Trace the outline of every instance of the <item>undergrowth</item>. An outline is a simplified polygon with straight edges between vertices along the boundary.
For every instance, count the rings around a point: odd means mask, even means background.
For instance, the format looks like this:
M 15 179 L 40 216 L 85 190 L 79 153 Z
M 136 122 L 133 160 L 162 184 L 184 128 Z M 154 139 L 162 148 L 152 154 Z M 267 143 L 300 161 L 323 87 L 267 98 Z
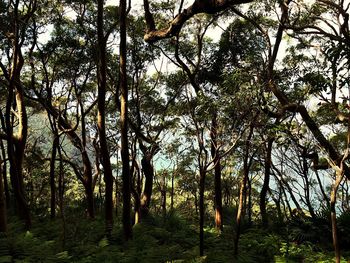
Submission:
M 36 219 L 33 223 L 33 228 L 29 231 L 24 230 L 20 221 L 14 217 L 9 218 L 9 229 L 7 234 L 0 236 L 0 263 L 13 262 L 92 262 L 148 263 L 167 262 L 191 262 L 195 263 L 204 262 L 235 262 L 239 263 L 262 262 L 333 262 L 333 252 L 325 251 L 308 241 L 299 244 L 290 238 L 286 238 L 286 233 L 292 235 L 296 233 L 289 229 L 288 232 L 275 233 L 255 227 L 245 229 L 241 236 L 238 256 L 233 256 L 233 247 L 234 225 L 225 225 L 222 234 L 210 226 L 205 229 L 205 257 L 199 257 L 198 238 L 198 228 L 193 222 L 175 212 L 167 214 L 166 218 L 158 216 L 149 216 L 133 228 L 133 239 L 127 242 L 123 242 L 123 234 L 120 220 L 116 218 L 111 240 L 104 237 L 104 218 L 97 218 L 93 220 L 84 219 L 80 212 L 67 214 L 65 232 L 61 219 L 51 220 L 47 218 Z

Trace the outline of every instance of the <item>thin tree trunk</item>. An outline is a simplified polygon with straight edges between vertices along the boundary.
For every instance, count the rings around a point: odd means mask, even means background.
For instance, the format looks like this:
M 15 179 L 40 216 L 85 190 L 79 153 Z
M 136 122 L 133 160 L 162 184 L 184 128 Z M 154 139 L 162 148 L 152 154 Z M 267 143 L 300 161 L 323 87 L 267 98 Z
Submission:
M 129 159 L 128 138 L 128 127 L 127 123 L 128 111 L 128 92 L 127 77 L 126 62 L 127 58 L 126 53 L 126 19 L 127 15 L 126 10 L 126 0 L 120 0 L 119 10 L 120 10 L 119 18 L 120 24 L 120 56 L 119 71 L 120 85 L 121 97 L 120 101 L 121 103 L 120 116 L 121 138 L 121 150 L 122 166 L 123 196 L 123 218 L 122 218 L 124 234 L 124 238 L 128 240 L 132 238 L 131 213 L 131 187 Z
M 323 197 L 327 204 L 327 207 L 330 207 L 330 200 L 328 196 L 326 194 L 323 187 L 320 177 L 317 170 L 315 170 L 315 174 L 317 179 L 317 181 L 319 185 L 320 190 Z
M 165 220 L 166 216 L 166 173 L 163 173 L 161 188 L 162 202 L 162 211 L 163 217 Z
M 141 201 L 140 197 L 141 193 L 141 185 L 140 170 L 136 160 L 136 143 L 135 143 L 133 148 L 132 159 L 132 164 L 130 173 L 133 175 L 133 182 L 131 186 L 131 190 L 134 197 L 134 225 L 140 223 L 141 217 Z M 136 174 L 137 176 L 134 175 Z
M 58 128 L 67 134 L 69 139 L 76 149 L 78 149 L 81 155 L 83 168 L 82 167 L 83 172 L 81 176 L 80 168 L 76 173 L 78 178 L 82 183 L 84 187 L 86 199 L 87 207 L 87 216 L 92 219 L 95 217 L 94 199 L 93 190 L 93 183 L 92 167 L 86 147 L 86 136 L 84 115 L 83 109 L 81 109 L 82 113 L 81 122 L 82 129 L 81 134 L 81 138 L 77 133 L 75 128 L 60 114 L 58 110 L 54 108 L 50 100 L 49 103 L 44 103 L 42 99 L 41 104 L 46 110 L 49 115 L 56 119 L 59 124 Z M 84 107 L 81 104 L 80 108 Z
M 3 177 L 2 168 L 2 162 L 4 162 L 5 161 L 0 158 L 0 232 L 4 232 L 3 233 L 7 231 L 7 215 L 6 202 L 5 197 L 3 180 L 2 175 Z
M 1 152 L 3 160 L 2 175 L 4 187 L 5 196 L 6 200 L 6 207 L 9 208 L 10 204 L 10 194 L 8 184 L 7 173 L 7 169 L 6 152 L 5 147 L 2 140 L 0 140 L 0 144 Z
M 50 215 L 51 219 L 54 219 L 56 216 L 56 192 L 55 173 L 55 162 L 57 153 L 57 149 L 59 146 L 59 137 L 57 133 L 56 135 L 55 133 L 54 138 L 52 145 L 52 148 L 50 164 L 50 189 L 51 193 L 50 204 Z
M 246 194 L 246 187 L 248 175 L 249 170 L 245 168 L 244 167 L 242 180 L 240 185 L 239 200 L 238 208 L 237 212 L 236 223 L 236 230 L 234 238 L 234 255 L 237 255 L 238 253 L 238 246 L 241 228 L 241 222 L 244 215 L 244 201 Z
M 90 160 L 86 151 L 82 151 L 83 171 L 83 183 L 85 190 L 87 206 L 87 214 L 90 219 L 94 219 L 95 218 L 94 197 L 93 190 L 93 186 L 92 169 Z
M 173 170 L 171 177 L 171 197 L 170 197 L 171 199 L 170 208 L 172 212 L 174 208 L 174 183 L 175 171 Z
M 65 180 L 64 175 L 64 169 L 63 165 L 61 148 L 60 145 L 57 150 L 58 150 L 59 160 L 59 168 L 58 187 L 59 202 L 61 221 L 62 219 L 62 247 L 65 247 L 66 237 L 66 221 L 64 203 Z
M 141 161 L 142 169 L 145 176 L 145 183 L 144 190 L 141 197 L 141 216 L 143 217 L 147 215 L 150 207 L 153 185 L 154 171 L 153 166 L 151 162 L 153 156 L 150 154 L 145 153 Z
M 342 170 L 336 172 L 336 179 L 332 187 L 330 201 L 331 218 L 332 230 L 333 245 L 335 254 L 335 257 L 336 263 L 340 263 L 340 257 L 341 259 L 340 250 L 338 239 L 337 228 L 336 207 L 337 190 L 342 180 L 343 176 L 343 172 Z
M 102 158 L 102 165 L 104 169 L 105 193 L 105 216 L 106 232 L 107 236 L 110 236 L 113 228 L 113 178 L 108 145 L 107 143 L 105 121 L 105 110 L 106 88 L 106 67 L 107 69 L 106 60 L 106 40 L 104 36 L 103 29 L 103 0 L 98 0 L 98 16 L 97 20 L 98 40 L 99 53 L 98 68 L 98 104 L 97 123 L 99 135 Z
M 246 187 L 249 174 L 249 171 L 252 159 L 248 161 L 249 157 L 250 145 L 250 141 L 253 134 L 254 127 L 252 122 L 250 126 L 250 128 L 249 133 L 245 142 L 245 150 L 243 164 L 243 176 L 241 182 L 239 196 L 239 201 L 236 219 L 236 231 L 234 237 L 234 250 L 233 252 L 235 256 L 238 255 L 238 245 L 240 236 L 241 226 L 241 222 L 244 215 L 244 204 L 246 197 Z
M 252 188 L 251 177 L 250 179 L 248 175 L 247 182 L 247 188 L 248 192 L 247 196 L 248 200 L 247 210 L 248 218 L 248 224 L 250 228 L 252 225 Z
M 279 179 L 276 175 L 276 179 L 284 186 L 281 186 L 284 192 L 286 191 L 283 189 L 287 188 L 287 190 L 295 206 L 299 213 L 303 213 L 303 212 L 300 205 L 295 196 L 291 187 L 288 183 L 283 177 L 282 173 L 272 163 L 272 166 L 274 170 L 279 176 Z M 286 197 L 287 199 L 287 196 Z
M 119 176 L 119 168 L 118 166 L 116 170 L 115 185 L 115 217 L 119 217 L 118 216 L 119 211 L 118 206 L 121 200 L 119 190 L 120 188 L 118 180 Z M 116 155 L 116 161 L 118 164 L 119 160 L 119 153 L 117 150 Z
M 223 218 L 222 199 L 221 176 L 221 162 L 219 153 L 218 148 L 217 140 L 218 126 L 217 119 L 217 115 L 216 111 L 213 115 L 212 119 L 210 135 L 211 139 L 211 155 L 215 166 L 214 171 L 214 180 L 215 196 L 214 200 L 215 206 L 215 224 L 217 229 L 221 231 L 223 230 Z
M 266 210 L 266 199 L 267 193 L 269 189 L 270 175 L 271 165 L 272 159 L 271 161 L 272 147 L 274 139 L 273 138 L 269 138 L 267 143 L 265 161 L 265 169 L 263 185 L 260 194 L 260 209 L 262 222 L 262 226 L 266 228 L 268 225 L 268 218 Z
M 312 218 L 315 219 L 316 216 L 313 208 L 311 203 L 310 196 L 310 187 L 308 175 L 308 165 L 306 157 L 307 152 L 307 148 L 303 148 L 302 159 L 302 169 L 303 175 L 305 182 L 305 187 L 304 192 L 305 190 L 305 200 L 309 211 Z
M 204 211 L 205 213 L 204 204 L 204 197 L 205 185 L 206 169 L 202 167 L 200 167 L 200 176 L 199 195 L 199 223 L 200 231 L 199 235 L 200 243 L 199 247 L 200 251 L 200 256 L 203 256 L 204 254 Z

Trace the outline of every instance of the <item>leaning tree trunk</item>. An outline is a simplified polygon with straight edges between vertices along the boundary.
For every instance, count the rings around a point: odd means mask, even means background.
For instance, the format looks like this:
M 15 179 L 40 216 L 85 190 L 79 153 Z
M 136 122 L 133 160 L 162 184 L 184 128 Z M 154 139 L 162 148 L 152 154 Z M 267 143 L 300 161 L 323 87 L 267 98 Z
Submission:
M 266 199 L 267 193 L 269 189 L 270 175 L 271 165 L 272 159 L 271 161 L 272 147 L 274 139 L 273 138 L 269 138 L 267 144 L 265 160 L 265 167 L 264 180 L 262 188 L 260 194 L 260 209 L 262 222 L 262 226 L 266 228 L 268 225 L 268 218 L 266 210 Z
M 307 148 L 303 148 L 302 159 L 302 171 L 305 182 L 305 189 L 304 187 L 305 193 L 305 201 L 308 208 L 310 214 L 313 219 L 317 218 L 316 217 L 316 213 L 315 215 L 314 209 L 311 203 L 310 196 L 310 185 L 308 173 L 308 169 L 309 169 L 307 160 L 306 156 L 307 152 Z
M 126 0 L 120 0 L 119 12 L 120 32 L 120 55 L 119 70 L 120 86 L 121 96 L 120 103 L 121 101 L 120 117 L 121 139 L 121 152 L 122 166 L 123 196 L 123 214 L 122 218 L 124 234 L 124 238 L 128 240 L 132 238 L 131 213 L 131 187 L 129 159 L 128 140 L 128 127 L 127 123 L 128 113 L 128 94 L 127 77 L 126 62 L 127 58 L 126 49 L 126 19 L 127 15 L 126 10 Z

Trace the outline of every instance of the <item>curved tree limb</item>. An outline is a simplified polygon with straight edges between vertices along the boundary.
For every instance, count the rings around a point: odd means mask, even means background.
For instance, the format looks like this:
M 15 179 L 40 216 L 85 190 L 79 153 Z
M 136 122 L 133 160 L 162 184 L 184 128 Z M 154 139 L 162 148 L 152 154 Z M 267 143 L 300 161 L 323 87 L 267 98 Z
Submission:
M 220 11 L 222 11 L 232 6 L 245 3 L 253 2 L 255 0 L 195 0 L 192 5 L 185 9 L 180 13 L 171 21 L 169 22 L 168 27 L 160 29 L 156 29 L 155 22 L 152 14 L 149 8 L 149 0 L 144 0 L 144 6 L 145 16 L 147 27 L 146 33 L 144 36 L 144 40 L 149 43 L 152 43 L 162 39 L 169 38 L 177 35 L 180 31 L 185 22 L 191 18 L 195 15 L 201 13 L 214 14 Z

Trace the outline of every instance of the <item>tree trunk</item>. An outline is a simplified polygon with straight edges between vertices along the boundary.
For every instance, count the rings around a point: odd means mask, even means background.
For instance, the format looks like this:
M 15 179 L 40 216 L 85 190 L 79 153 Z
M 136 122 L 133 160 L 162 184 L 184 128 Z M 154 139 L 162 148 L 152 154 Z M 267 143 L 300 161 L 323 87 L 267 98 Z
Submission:
M 120 26 L 120 55 L 119 70 L 120 86 L 121 96 L 120 103 L 121 101 L 120 117 L 121 139 L 121 150 L 122 166 L 123 196 L 123 214 L 122 218 L 124 234 L 124 238 L 128 240 L 132 238 L 131 213 L 131 187 L 129 159 L 128 138 L 128 127 L 127 123 L 128 111 L 128 92 L 127 77 L 126 62 L 127 58 L 126 49 L 126 19 L 127 15 L 126 10 L 126 0 L 120 0 L 120 4 L 119 8 L 120 12 L 119 16 Z
M 170 195 L 171 201 L 170 206 L 171 212 L 174 208 L 174 183 L 175 171 L 172 172 L 171 181 L 171 197 Z
M 343 178 L 343 169 L 340 169 L 340 170 L 336 172 L 336 179 L 332 187 L 330 201 L 331 218 L 332 230 L 332 234 L 333 244 L 335 255 L 335 259 L 336 263 L 340 263 L 340 257 L 341 259 L 340 250 L 338 239 L 337 228 L 336 208 L 336 204 L 337 192 L 340 184 Z
M 6 132 L 8 137 L 7 144 L 7 155 L 9 159 L 10 167 L 10 175 L 19 215 L 25 222 L 25 225 L 28 230 L 31 226 L 31 217 L 27 201 L 25 195 L 23 177 L 23 161 L 27 135 L 27 116 L 25 107 L 22 87 L 15 84 L 20 82 L 20 72 L 23 65 L 23 58 L 17 45 L 15 44 L 14 50 L 13 69 L 11 76 L 10 84 L 8 88 L 8 95 L 6 107 L 5 121 L 6 123 Z M 13 125 L 11 118 L 13 109 L 12 104 L 14 98 L 16 101 L 18 122 L 17 135 L 14 134 L 12 125 Z
M 276 179 L 279 181 L 284 192 L 287 200 L 287 196 L 285 190 L 286 187 L 287 189 L 287 190 L 295 206 L 299 213 L 303 213 L 302 209 L 294 194 L 292 189 L 288 182 L 284 179 L 282 173 L 273 164 L 271 164 L 274 171 L 279 175 L 279 179 L 276 175 Z
M 326 202 L 328 208 L 329 206 L 330 208 L 330 201 L 329 197 L 326 194 L 323 187 L 319 174 L 317 170 L 314 171 L 316 176 L 317 180 L 320 190 L 325 202 Z
M 56 193 L 55 174 L 55 162 L 57 153 L 57 149 L 59 146 L 59 138 L 58 134 L 53 135 L 55 136 L 52 144 L 52 148 L 50 164 L 50 189 L 51 193 L 50 204 L 50 215 L 51 219 L 55 218 L 56 216 Z
M 83 183 L 85 190 L 87 206 L 87 214 L 90 219 L 94 219 L 95 217 L 94 201 L 93 186 L 92 169 L 90 160 L 86 151 L 82 151 L 83 171 Z
M 152 156 L 153 155 L 145 153 L 141 161 L 142 169 L 145 176 L 145 183 L 144 190 L 141 197 L 141 216 L 143 217 L 148 214 L 149 209 L 151 200 L 153 186 L 154 172 L 153 166 L 151 162 L 152 158 Z
M 46 104 L 44 100 L 40 100 L 41 105 L 45 108 L 48 114 L 54 118 L 52 119 L 57 119 L 58 128 L 67 134 L 68 138 L 72 144 L 80 153 L 82 159 L 83 171 L 82 176 L 79 168 L 76 172 L 78 178 L 82 183 L 84 187 L 85 193 L 86 198 L 87 208 L 86 207 L 88 217 L 92 219 L 95 217 L 94 198 L 93 191 L 94 181 L 93 183 L 92 167 L 86 147 L 86 136 L 84 115 L 83 109 L 80 110 L 82 111 L 81 126 L 83 127 L 81 133 L 81 137 L 77 134 L 76 130 L 60 113 L 56 108 L 54 108 L 50 101 Z M 82 104 L 80 107 L 82 108 Z
M 237 255 L 238 253 L 238 245 L 240 236 L 241 226 L 241 222 L 244 215 L 244 200 L 246 196 L 246 186 L 248 178 L 248 169 L 245 169 L 244 167 L 243 174 L 243 175 L 240 187 L 239 197 L 239 201 L 236 219 L 236 230 L 234 238 L 234 255 Z
M 0 232 L 4 232 L 3 233 L 7 231 L 7 215 L 6 202 L 5 197 L 3 180 L 2 175 L 3 177 L 2 168 L 2 163 L 5 162 L 5 161 L 0 158 Z
M 269 138 L 267 143 L 265 161 L 265 169 L 263 185 L 260 194 L 260 208 L 262 223 L 262 225 L 265 229 L 268 225 L 268 216 L 266 210 L 266 199 L 267 193 L 269 189 L 270 175 L 271 165 L 271 161 L 272 147 L 274 139 L 273 138 Z
M 107 143 L 105 123 L 105 110 L 106 88 L 106 67 L 107 69 L 106 60 L 106 42 L 103 31 L 103 0 L 98 0 L 98 16 L 97 20 L 98 40 L 99 53 L 98 66 L 98 104 L 97 123 L 99 135 L 101 152 L 102 154 L 102 165 L 104 169 L 105 193 L 105 216 L 106 232 L 107 236 L 110 236 L 113 228 L 113 178 L 108 145 Z
M 10 205 L 10 194 L 8 185 L 7 172 L 7 166 L 6 155 L 6 151 L 2 140 L 0 140 L 0 144 L 1 152 L 3 160 L 2 175 L 4 187 L 5 196 L 6 200 L 6 207 L 8 208 Z
M 162 179 L 161 189 L 162 203 L 162 211 L 163 217 L 165 220 L 166 216 L 166 173 L 164 173 Z
M 223 230 L 223 218 L 222 199 L 221 176 L 221 164 L 220 155 L 218 150 L 217 139 L 218 126 L 217 119 L 217 115 L 216 111 L 213 115 L 212 119 L 210 135 L 211 139 L 211 155 L 215 166 L 214 171 L 214 178 L 215 196 L 214 200 L 215 206 L 215 224 L 217 229 L 221 231 Z
M 248 175 L 247 182 L 247 186 L 248 194 L 247 192 L 248 203 L 247 207 L 248 221 L 248 226 L 251 227 L 253 223 L 252 222 L 252 188 L 251 177 L 250 179 Z
M 311 203 L 310 196 L 310 186 L 308 176 L 308 163 L 306 158 L 307 150 L 306 148 L 303 148 L 302 159 L 302 169 L 303 175 L 305 182 L 305 190 L 304 188 L 305 194 L 305 201 L 309 211 L 312 218 L 315 219 L 316 217 L 313 207 Z
M 244 215 L 244 204 L 246 197 L 246 188 L 249 174 L 250 164 L 251 166 L 252 156 L 249 162 L 248 160 L 249 158 L 250 145 L 250 141 L 253 134 L 254 127 L 253 125 L 254 121 L 250 124 L 250 128 L 249 133 L 245 142 L 245 150 L 243 162 L 243 176 L 241 182 L 239 196 L 239 201 L 236 219 L 236 231 L 234 237 L 234 250 L 233 252 L 235 256 L 238 255 L 238 245 L 240 236 L 241 226 L 241 222 Z
M 60 213 L 62 224 L 62 247 L 65 247 L 66 237 L 66 221 L 64 204 L 64 200 L 65 182 L 64 173 L 63 160 L 62 156 L 61 147 L 58 147 L 57 152 L 58 150 L 59 162 L 59 167 L 58 186 L 58 193 L 59 203 Z
M 140 223 L 141 217 L 141 197 L 140 199 L 141 193 L 141 173 L 138 165 L 136 159 L 136 143 L 135 143 L 133 148 L 132 159 L 132 164 L 130 174 L 131 174 L 133 179 L 133 183 L 131 185 L 131 190 L 134 197 L 134 225 Z
M 200 231 L 199 235 L 200 243 L 199 248 L 200 252 L 200 256 L 203 256 L 204 254 L 204 211 L 205 213 L 204 204 L 204 200 L 205 182 L 206 172 L 205 168 L 201 167 L 200 168 L 200 176 L 199 195 L 199 219 Z

